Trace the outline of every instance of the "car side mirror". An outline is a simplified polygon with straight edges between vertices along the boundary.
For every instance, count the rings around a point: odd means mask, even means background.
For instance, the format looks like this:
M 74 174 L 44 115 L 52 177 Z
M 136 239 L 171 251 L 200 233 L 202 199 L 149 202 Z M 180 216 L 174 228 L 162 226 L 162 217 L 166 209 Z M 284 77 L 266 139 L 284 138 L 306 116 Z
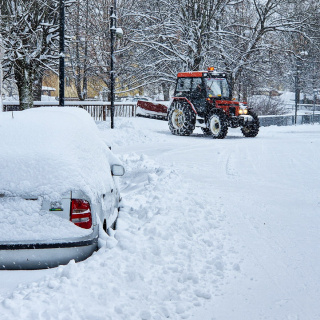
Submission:
M 115 164 L 111 166 L 111 172 L 113 176 L 123 176 L 125 174 L 125 170 L 123 166 L 121 165 Z

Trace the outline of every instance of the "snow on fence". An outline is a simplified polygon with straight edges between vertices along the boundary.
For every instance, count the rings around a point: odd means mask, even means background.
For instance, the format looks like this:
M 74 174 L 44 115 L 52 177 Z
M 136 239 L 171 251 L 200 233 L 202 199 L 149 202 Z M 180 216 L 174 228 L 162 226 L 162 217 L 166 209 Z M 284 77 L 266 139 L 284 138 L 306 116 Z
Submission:
M 260 125 L 263 126 L 269 126 L 273 125 L 280 126 L 290 126 L 295 124 L 295 116 L 293 115 L 279 115 L 277 116 L 259 116 Z M 298 125 L 307 124 L 320 123 L 320 114 L 318 113 L 313 115 L 314 114 L 297 115 L 297 123 Z
M 318 104 L 303 104 L 299 103 L 298 106 L 298 110 L 302 111 L 306 111 L 313 112 L 313 111 L 318 112 L 320 111 L 320 105 Z M 293 103 L 287 103 L 283 106 L 288 110 L 294 111 L 295 109 L 295 104 Z
M 111 113 L 111 109 L 110 102 L 94 101 L 65 101 L 65 107 L 78 107 L 87 110 L 94 119 L 102 121 L 106 120 L 106 117 L 110 117 Z M 115 102 L 114 117 L 136 117 L 136 103 L 128 102 Z M 21 110 L 20 106 L 18 101 L 3 101 L 3 111 L 17 111 Z M 34 107 L 53 107 L 59 105 L 59 101 L 34 101 Z

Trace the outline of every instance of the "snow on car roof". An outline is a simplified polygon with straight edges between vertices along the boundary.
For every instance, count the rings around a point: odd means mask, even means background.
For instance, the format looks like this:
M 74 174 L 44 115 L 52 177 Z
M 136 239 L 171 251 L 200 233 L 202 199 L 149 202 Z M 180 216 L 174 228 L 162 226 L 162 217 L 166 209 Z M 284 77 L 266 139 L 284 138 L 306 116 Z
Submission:
M 112 154 L 105 143 L 101 140 L 97 126 L 85 110 L 77 108 L 64 108 L 55 107 L 51 108 L 39 108 L 9 113 L 0 113 L 0 193 L 12 195 L 44 196 L 50 198 L 59 198 L 60 194 L 70 190 L 83 190 L 90 198 L 94 199 L 95 194 L 104 192 L 110 188 L 111 179 L 110 164 L 119 163 L 118 159 Z

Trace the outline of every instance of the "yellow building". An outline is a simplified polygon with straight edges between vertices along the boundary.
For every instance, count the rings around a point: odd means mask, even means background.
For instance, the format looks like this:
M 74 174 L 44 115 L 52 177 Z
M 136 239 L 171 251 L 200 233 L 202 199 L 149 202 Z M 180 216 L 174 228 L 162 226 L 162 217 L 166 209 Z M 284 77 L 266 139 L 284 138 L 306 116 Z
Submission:
M 51 71 L 49 71 L 44 75 L 42 84 L 43 88 L 44 95 L 49 95 L 55 97 L 59 97 L 59 75 Z M 102 80 L 95 77 L 89 77 L 87 87 L 88 85 L 87 91 L 88 89 L 87 99 L 97 99 L 101 98 L 102 92 L 108 87 Z M 74 79 L 67 77 L 65 79 L 65 98 L 73 100 L 74 99 L 79 100 L 76 88 Z M 125 92 L 122 91 L 122 93 L 117 95 L 118 97 L 122 97 L 140 95 L 144 94 L 142 88 L 134 90 Z
M 59 95 L 59 75 L 51 71 L 47 71 L 43 78 L 42 87 L 53 88 L 56 90 L 43 90 L 43 91 L 49 91 L 44 93 L 58 98 Z M 98 98 L 103 89 L 107 87 L 106 85 L 102 80 L 90 77 L 88 80 L 88 86 L 87 91 L 88 89 L 87 99 L 93 99 Z M 69 77 L 65 77 L 65 98 L 70 99 L 79 99 L 76 88 L 74 79 L 70 79 Z M 50 94 L 48 92 L 50 91 Z

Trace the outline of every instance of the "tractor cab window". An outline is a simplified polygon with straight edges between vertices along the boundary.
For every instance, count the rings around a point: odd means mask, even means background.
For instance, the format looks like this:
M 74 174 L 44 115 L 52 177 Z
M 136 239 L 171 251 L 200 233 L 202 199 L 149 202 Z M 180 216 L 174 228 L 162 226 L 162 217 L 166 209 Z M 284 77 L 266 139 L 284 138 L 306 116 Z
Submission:
M 192 79 L 191 94 L 191 99 L 197 99 L 195 100 L 204 99 L 206 98 L 206 92 L 204 87 L 203 84 L 202 78 L 194 78 Z
M 210 99 L 211 97 L 216 98 L 220 98 L 229 99 L 230 97 L 230 91 L 229 86 L 226 79 L 224 78 L 208 78 L 206 79 L 207 91 L 207 95 Z
M 189 93 L 191 88 L 191 78 L 178 78 L 176 89 L 176 96 L 185 96 L 187 91 L 188 94 Z
M 203 91 L 202 78 L 193 78 L 192 85 L 192 87 L 191 88 L 193 93 L 197 93 L 199 94 Z

